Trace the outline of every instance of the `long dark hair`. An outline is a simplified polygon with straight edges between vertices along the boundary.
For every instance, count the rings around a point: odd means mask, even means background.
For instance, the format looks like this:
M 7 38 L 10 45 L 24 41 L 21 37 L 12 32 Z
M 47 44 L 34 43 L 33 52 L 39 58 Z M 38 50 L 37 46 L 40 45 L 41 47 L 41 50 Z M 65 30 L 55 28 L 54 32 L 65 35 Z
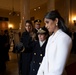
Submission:
M 58 25 L 59 29 L 60 29 L 66 33 L 68 33 L 68 28 L 66 27 L 64 19 L 63 19 L 57 10 L 55 10 L 48 12 L 45 16 L 44 18 L 50 19 L 54 21 L 57 17 L 58 19 Z
M 31 20 L 26 20 L 25 24 L 28 23 L 31 25 L 32 29 L 33 30 L 29 33 L 32 38 L 32 40 L 36 40 L 36 32 L 35 34 L 33 24 Z
M 28 23 L 33 27 L 33 24 L 31 20 L 27 20 L 26 19 L 25 24 Z
M 25 23 L 26 26 L 26 23 L 29 23 L 32 28 L 32 32 L 34 28 L 33 25 L 33 24 L 31 20 L 26 20 Z

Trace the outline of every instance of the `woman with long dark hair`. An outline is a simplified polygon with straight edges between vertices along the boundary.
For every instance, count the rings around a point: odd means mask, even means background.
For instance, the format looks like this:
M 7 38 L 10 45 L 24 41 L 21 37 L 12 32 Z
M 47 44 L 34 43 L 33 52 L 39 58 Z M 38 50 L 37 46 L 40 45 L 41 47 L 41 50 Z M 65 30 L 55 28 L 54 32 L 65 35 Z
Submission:
M 67 61 L 67 59 L 70 53 L 72 45 L 72 41 L 70 37 L 69 37 L 67 33 L 68 31 L 68 30 L 64 22 L 64 20 L 61 16 L 57 10 L 54 10 L 49 12 L 45 15 L 44 20 L 45 26 L 48 30 L 50 34 L 51 33 L 53 34 L 49 37 L 48 42 L 46 48 L 45 56 L 44 57 L 41 65 L 38 71 L 37 75 L 62 75 Z
M 35 44 L 34 45 L 35 41 L 35 33 L 33 31 L 33 25 L 31 21 L 30 20 L 26 20 L 25 25 L 25 32 L 23 32 L 21 38 L 20 42 L 23 43 L 24 48 L 20 55 L 20 69 L 21 75 L 28 75 L 29 73 L 30 61 L 31 63 L 33 49 Z

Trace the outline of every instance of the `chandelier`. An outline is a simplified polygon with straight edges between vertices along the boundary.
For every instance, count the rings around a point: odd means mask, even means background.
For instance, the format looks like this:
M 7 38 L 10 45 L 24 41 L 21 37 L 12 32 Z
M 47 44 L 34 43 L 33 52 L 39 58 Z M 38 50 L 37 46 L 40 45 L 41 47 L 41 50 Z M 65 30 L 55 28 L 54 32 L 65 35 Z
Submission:
M 14 0 L 12 0 L 12 9 L 9 13 L 9 15 L 16 16 L 20 16 L 20 13 L 15 11 L 14 8 Z

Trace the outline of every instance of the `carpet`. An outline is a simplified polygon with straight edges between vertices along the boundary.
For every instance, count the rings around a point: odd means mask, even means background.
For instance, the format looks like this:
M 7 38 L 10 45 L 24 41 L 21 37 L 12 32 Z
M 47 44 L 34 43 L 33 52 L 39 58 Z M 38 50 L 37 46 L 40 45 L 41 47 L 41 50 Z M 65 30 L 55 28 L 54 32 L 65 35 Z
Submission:
M 65 70 L 66 68 L 67 75 L 76 75 L 76 62 L 73 63 L 67 66 L 66 66 Z

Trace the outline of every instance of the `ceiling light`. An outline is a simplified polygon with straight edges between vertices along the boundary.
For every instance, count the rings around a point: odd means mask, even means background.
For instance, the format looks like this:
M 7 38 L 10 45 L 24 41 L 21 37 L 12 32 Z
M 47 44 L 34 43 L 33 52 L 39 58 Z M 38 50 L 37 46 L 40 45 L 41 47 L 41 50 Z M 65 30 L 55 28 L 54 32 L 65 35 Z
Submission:
M 14 15 L 18 16 L 21 14 L 17 12 L 14 10 L 14 0 L 12 0 L 12 9 L 9 13 L 9 15 L 16 16 Z
M 36 11 L 36 9 L 33 10 Z
M 40 7 L 37 8 L 40 9 Z

